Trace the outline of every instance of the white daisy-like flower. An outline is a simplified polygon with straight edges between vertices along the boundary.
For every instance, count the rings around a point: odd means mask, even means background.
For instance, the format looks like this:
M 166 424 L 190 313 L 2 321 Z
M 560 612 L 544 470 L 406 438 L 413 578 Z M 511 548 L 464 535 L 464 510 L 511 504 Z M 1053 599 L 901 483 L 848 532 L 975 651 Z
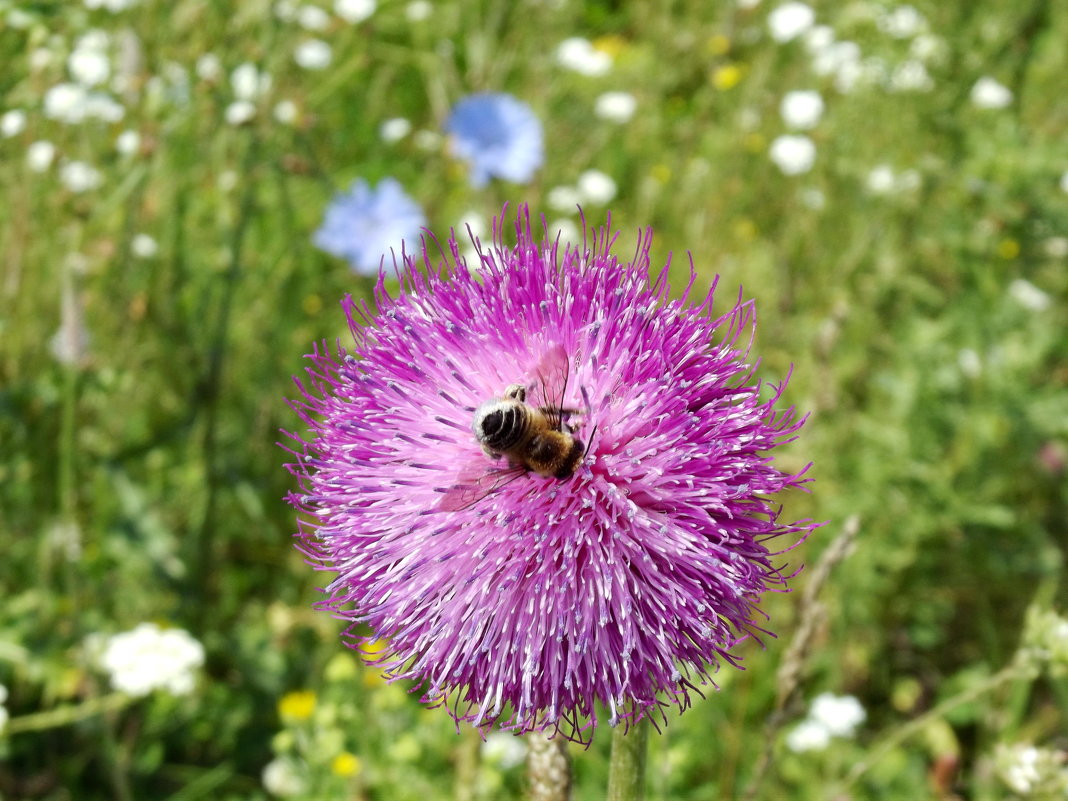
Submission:
M 552 188 L 547 192 L 546 201 L 549 207 L 557 211 L 573 213 L 581 204 L 582 200 L 582 195 L 579 190 L 575 187 L 567 185 L 560 185 Z
M 581 37 L 571 37 L 561 42 L 556 49 L 556 62 L 565 68 L 586 76 L 595 77 L 605 75 L 612 69 L 612 59 L 608 54 L 596 49 L 589 40 Z
M 797 724 L 788 734 L 785 741 L 788 749 L 796 753 L 801 753 L 809 751 L 822 751 L 829 745 L 831 736 L 828 730 L 818 722 L 806 719 Z
M 375 0 L 336 0 L 334 6 L 334 10 L 338 17 L 348 22 L 353 24 L 361 22 L 367 19 L 373 15 L 376 9 L 376 4 Z
M 637 107 L 637 100 L 633 94 L 623 91 L 609 91 L 598 96 L 595 102 L 594 113 L 600 118 L 616 123 L 625 123 L 633 117 Z
M 224 117 L 228 123 L 235 126 L 244 124 L 252 120 L 256 114 L 256 108 L 254 104 L 247 100 L 237 100 L 227 106 L 224 113 Z
M 852 736 L 855 730 L 866 718 L 866 713 L 859 701 L 853 695 L 837 696 L 831 693 L 821 693 L 812 702 L 809 713 L 810 719 L 824 726 L 832 736 L 847 737 Z
M 770 34 L 778 43 L 786 43 L 802 35 L 812 27 L 815 21 L 815 14 L 812 8 L 803 2 L 790 1 L 779 6 L 768 15 L 767 22 Z
M 116 139 L 115 145 L 116 151 L 125 156 L 130 156 L 134 155 L 139 151 L 141 143 L 141 137 L 138 131 L 129 129 L 122 132 Z
M 157 241 L 149 235 L 144 233 L 139 233 L 132 238 L 130 249 L 132 254 L 137 257 L 143 259 L 149 259 L 155 257 L 158 253 L 159 247 Z
M 910 5 L 902 5 L 881 13 L 876 19 L 876 27 L 893 38 L 902 39 L 913 37 L 926 29 L 926 19 L 916 8 Z
M 1013 97 L 1011 90 L 993 78 L 985 75 L 979 79 L 973 87 L 970 94 L 970 99 L 975 106 L 984 109 L 999 109 L 1007 107 L 1011 104 Z
M 218 56 L 213 53 L 205 53 L 199 56 L 195 64 L 195 74 L 202 80 L 208 82 L 215 82 L 219 80 L 222 75 L 222 65 Z
M 326 30 L 329 26 L 331 21 L 330 16 L 325 10 L 317 6 L 311 5 L 303 5 L 296 11 L 296 20 L 299 26 L 310 31 L 321 31 Z
M 586 204 L 601 205 L 607 204 L 615 197 L 617 190 L 616 182 L 604 172 L 594 169 L 583 171 L 579 176 L 577 182 L 577 189 L 582 202 Z
M 43 112 L 46 117 L 70 124 L 76 124 L 82 122 L 86 116 L 86 109 L 88 98 L 88 92 L 84 86 L 72 83 L 61 83 L 48 88 L 43 97 Z
M 326 68 L 332 61 L 332 50 L 329 44 L 322 40 L 312 39 L 299 44 L 294 53 L 294 61 L 303 68 L 311 70 L 320 70 Z
M 384 142 L 393 143 L 399 141 L 409 135 L 412 129 L 412 124 L 408 119 L 401 117 L 397 117 L 388 119 L 382 122 L 379 128 L 379 135 Z
M 273 110 L 274 119 L 285 125 L 293 125 L 297 120 L 299 116 L 299 110 L 297 105 L 293 100 L 287 99 L 283 99 L 276 104 Z
M 10 138 L 18 135 L 25 129 L 27 120 L 26 113 L 20 109 L 11 109 L 0 116 L 0 134 L 6 138 Z
M 301 796 L 306 791 L 306 783 L 297 765 L 292 759 L 284 757 L 278 757 L 266 765 L 262 774 L 262 781 L 265 789 L 273 795 L 280 797 L 292 797 Z
M 814 73 L 823 77 L 833 75 L 853 65 L 859 64 L 861 60 L 861 50 L 855 42 L 849 41 L 833 41 L 825 46 L 813 52 L 811 65 Z
M 769 157 L 785 175 L 797 175 L 809 172 L 813 167 L 816 155 L 816 148 L 814 142 L 805 135 L 781 135 L 772 142 L 769 151 Z
M 1032 283 L 1022 278 L 1017 278 L 1011 282 L 1008 289 L 1010 297 L 1025 309 L 1036 312 L 1045 311 L 1051 304 L 1051 297 Z
M 409 22 L 420 22 L 426 20 L 431 15 L 433 8 L 432 4 L 426 0 L 414 0 L 405 7 L 405 15 Z
M 42 140 L 34 142 L 27 147 L 26 156 L 27 165 L 31 171 L 39 173 L 46 171 L 52 164 L 55 158 L 56 152 L 55 145 L 49 141 Z
M 235 68 L 231 74 L 231 85 L 234 95 L 238 100 L 253 101 L 266 94 L 272 85 L 272 78 L 268 73 L 262 72 L 252 63 L 246 62 Z
M 103 182 L 103 176 L 96 168 L 85 162 L 76 160 L 67 162 L 60 167 L 60 180 L 67 189 L 75 193 L 83 193 L 96 188 Z
M 780 114 L 787 127 L 799 130 L 810 130 L 818 125 L 824 110 L 824 103 L 820 94 L 814 90 L 794 90 L 785 94 L 780 104 Z
M 105 83 L 111 75 L 111 67 L 110 60 L 104 51 L 93 48 L 83 48 L 79 47 L 70 54 L 67 61 L 67 67 L 72 79 L 83 86 L 92 87 Z

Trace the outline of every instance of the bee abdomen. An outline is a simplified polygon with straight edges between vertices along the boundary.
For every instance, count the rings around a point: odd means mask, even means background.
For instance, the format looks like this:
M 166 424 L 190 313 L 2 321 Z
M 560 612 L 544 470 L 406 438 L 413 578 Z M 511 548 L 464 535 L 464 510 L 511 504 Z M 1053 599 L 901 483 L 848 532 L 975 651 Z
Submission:
M 581 461 L 585 451 L 585 447 L 582 441 L 577 438 L 571 438 L 571 442 L 570 447 L 560 465 L 553 475 L 558 479 L 565 479 L 571 476 Z
M 529 424 L 523 409 L 519 404 L 500 404 L 498 407 L 482 416 L 479 422 L 480 431 L 476 432 L 483 443 L 495 451 L 504 452 L 513 448 L 522 441 Z

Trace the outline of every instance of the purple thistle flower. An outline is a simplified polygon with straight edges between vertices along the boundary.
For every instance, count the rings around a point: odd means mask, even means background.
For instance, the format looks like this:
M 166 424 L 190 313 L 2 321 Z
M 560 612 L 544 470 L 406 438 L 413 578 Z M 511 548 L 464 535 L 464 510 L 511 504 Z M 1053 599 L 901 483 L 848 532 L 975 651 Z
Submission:
M 529 183 L 544 161 L 542 128 L 540 122 L 528 105 L 510 95 L 502 93 L 484 93 L 470 96 L 456 103 L 445 123 L 445 131 L 452 135 L 452 148 L 457 157 L 470 163 L 470 183 L 477 188 L 484 186 L 492 176 L 522 184 Z
M 375 290 L 377 313 L 347 297 L 343 304 L 356 345 L 351 352 L 316 347 L 294 407 L 311 430 L 306 439 L 292 433 L 300 491 L 288 500 L 311 518 L 300 522 L 299 546 L 318 568 L 336 574 L 319 606 L 353 622 L 346 635 L 355 649 L 377 637 L 388 641 L 388 653 L 373 660 L 392 679 L 412 679 L 424 689 L 424 702 L 448 704 L 455 719 L 524 731 L 549 730 L 581 741 L 596 724 L 595 703 L 607 708 L 612 725 L 689 704 L 689 692 L 706 683 L 740 640 L 759 631 L 759 595 L 787 581 L 767 542 L 785 535 L 790 547 L 814 526 L 809 522 L 781 523 L 771 495 L 807 480 L 776 469 L 765 452 L 790 439 L 805 421 L 778 407 L 783 385 L 762 401 L 747 348 L 755 321 L 753 303 L 739 301 L 724 315 L 712 316 L 712 293 L 694 296 L 694 269 L 681 299 L 670 299 L 666 266 L 649 278 L 650 229 L 641 236 L 633 262 L 620 262 L 610 252 L 617 239 L 608 224 L 580 248 L 535 238 L 526 208 L 519 208 L 515 247 L 506 246 L 499 219 L 489 249 L 476 242 L 480 263 L 468 266 L 453 234 L 446 251 L 423 244 L 421 266 L 412 257 L 401 267 L 402 287 L 390 298 L 381 276 Z M 570 407 L 565 429 L 588 445 L 572 475 L 560 480 L 489 458 L 471 431 L 477 407 L 517 384 L 530 387 L 527 403 Z M 562 353 L 567 377 L 542 370 L 551 355 Z
M 313 234 L 313 243 L 326 252 L 348 261 L 354 271 L 364 275 L 377 275 L 384 256 L 395 250 L 407 249 L 418 240 L 426 220 L 421 207 L 406 193 L 395 178 L 383 178 L 374 189 L 364 179 L 356 179 L 348 193 L 336 195 L 326 210 L 323 223 Z

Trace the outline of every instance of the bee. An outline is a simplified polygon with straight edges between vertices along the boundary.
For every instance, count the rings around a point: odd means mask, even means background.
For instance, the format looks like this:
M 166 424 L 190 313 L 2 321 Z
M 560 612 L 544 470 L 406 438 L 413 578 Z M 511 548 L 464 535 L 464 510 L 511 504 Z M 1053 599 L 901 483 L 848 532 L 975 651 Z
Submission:
M 537 369 L 542 389 L 542 404 L 536 405 L 527 402 L 528 388 L 521 384 L 513 384 L 507 387 L 501 396 L 485 401 L 474 410 L 472 431 L 484 454 L 494 461 L 507 459 L 507 469 L 493 469 L 481 461 L 462 471 L 459 481 L 445 492 L 440 507 L 445 510 L 465 509 L 511 481 L 529 472 L 561 480 L 569 479 L 584 460 L 589 448 L 576 434 L 579 428 L 570 421 L 580 410 L 562 406 L 567 383 L 568 363 L 562 347 L 558 346 L 548 352 Z M 558 397 L 549 401 L 549 387 L 554 383 L 560 387 Z M 586 398 L 587 414 L 590 401 Z

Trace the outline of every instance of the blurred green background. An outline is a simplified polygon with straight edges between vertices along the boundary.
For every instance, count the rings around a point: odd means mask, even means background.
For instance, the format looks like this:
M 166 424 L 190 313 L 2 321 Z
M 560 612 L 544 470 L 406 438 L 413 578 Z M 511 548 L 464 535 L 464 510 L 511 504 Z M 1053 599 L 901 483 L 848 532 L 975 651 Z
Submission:
M 719 687 L 650 741 L 649 799 L 828 798 L 941 798 L 1028 797 L 999 770 L 998 748 L 1024 743 L 1064 753 L 1068 688 L 1062 674 L 989 681 L 1016 653 L 1027 607 L 1063 608 L 1068 446 L 1068 49 L 1068 3 L 820 2 L 776 17 L 776 2 L 578 2 L 558 0 L 345 3 L 341 2 L 78 2 L 0 2 L 0 186 L 0 445 L 0 684 L 7 689 L 0 743 L 0 796 L 12 799 L 259 799 L 284 795 L 328 799 L 521 798 L 522 741 L 457 734 L 444 710 L 423 710 L 402 686 L 387 686 L 340 645 L 342 623 L 312 609 L 320 579 L 293 548 L 294 514 L 281 500 L 291 485 L 277 431 L 298 425 L 284 401 L 313 341 L 347 336 L 337 302 L 344 293 L 369 296 L 370 282 L 310 244 L 329 198 L 356 178 L 396 177 L 422 206 L 435 233 L 524 201 L 564 230 L 579 223 L 567 191 L 589 169 L 610 177 L 615 189 L 584 197 L 587 221 L 599 226 L 609 208 L 626 258 L 638 227 L 655 227 L 654 266 L 673 253 L 681 284 L 688 251 L 704 281 L 719 273 L 723 310 L 740 287 L 758 302 L 760 377 L 775 381 L 795 367 L 785 400 L 812 414 L 799 439 L 776 456 L 788 470 L 812 461 L 813 494 L 785 497 L 785 516 L 830 521 L 787 559 L 810 566 L 793 584 L 803 592 L 819 558 L 854 513 L 860 521 L 853 546 L 807 605 L 796 592 L 765 599 L 776 639 L 742 648 L 746 670 L 723 669 Z M 474 91 L 508 91 L 532 106 L 545 127 L 546 161 L 532 185 L 470 188 L 464 165 L 450 159 L 440 127 L 453 102 Z M 145 621 L 188 631 L 205 650 L 192 693 L 116 694 L 98 660 L 100 643 Z M 854 735 L 797 752 L 786 739 L 821 691 L 857 697 L 867 716 Z M 575 799 L 603 798 L 609 739 L 605 728 L 588 751 L 574 751 Z M 767 729 L 783 684 L 778 675 L 803 607 L 811 624 L 797 689 Z M 971 688 L 973 697 L 885 750 L 855 782 L 838 784 L 903 724 Z M 782 105 L 789 92 L 818 91 L 823 113 L 804 121 Z M 51 89 L 88 80 L 101 61 L 71 59 L 92 48 L 105 55 L 107 75 L 78 97 Z M 560 43 L 577 36 L 593 44 L 588 66 L 560 63 Z M 632 117 L 604 110 L 604 93 L 627 92 L 636 103 Z M 252 92 L 233 79 L 241 65 L 254 65 Z

